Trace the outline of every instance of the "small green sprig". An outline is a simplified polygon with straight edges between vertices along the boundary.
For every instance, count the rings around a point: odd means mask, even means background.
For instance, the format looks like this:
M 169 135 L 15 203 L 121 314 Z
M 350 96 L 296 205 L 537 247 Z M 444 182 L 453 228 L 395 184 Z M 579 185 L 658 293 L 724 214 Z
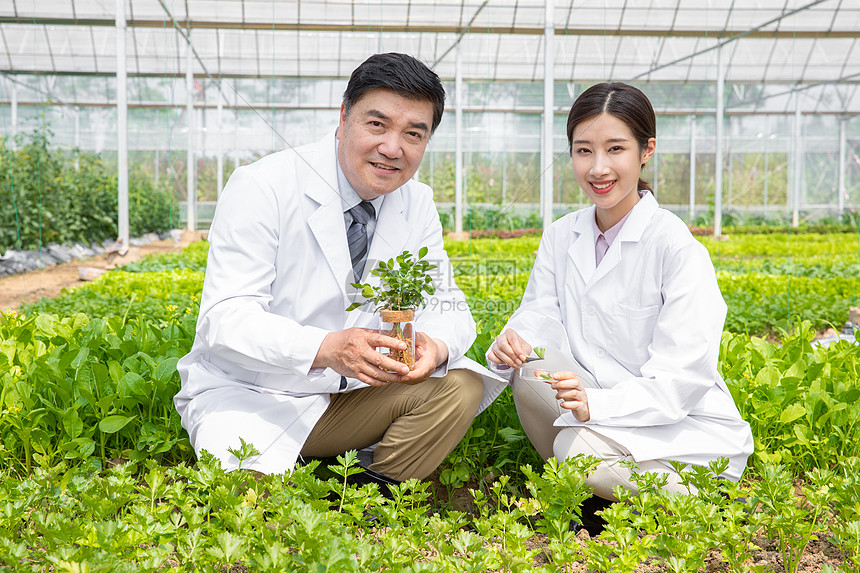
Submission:
M 423 307 L 426 302 L 423 293 L 431 295 L 435 293 L 435 287 L 428 272 L 437 267 L 423 259 L 428 252 L 428 247 L 422 247 L 419 251 L 417 259 L 408 251 L 404 251 L 395 258 L 379 262 L 377 268 L 372 270 L 371 274 L 380 277 L 380 287 L 369 284 L 352 283 L 353 288 L 360 289 L 364 301 L 351 304 L 346 310 L 351 311 L 369 302 L 377 306 L 375 310 L 383 309 L 400 310 L 412 309 Z

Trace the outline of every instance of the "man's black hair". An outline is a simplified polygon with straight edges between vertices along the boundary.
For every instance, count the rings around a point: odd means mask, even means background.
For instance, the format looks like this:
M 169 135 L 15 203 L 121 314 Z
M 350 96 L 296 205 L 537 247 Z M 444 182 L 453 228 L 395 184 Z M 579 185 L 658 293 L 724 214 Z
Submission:
M 445 92 L 438 75 L 427 67 L 424 63 L 409 55 L 400 53 L 387 53 L 372 55 L 353 71 L 343 96 L 343 102 L 347 116 L 352 107 L 365 93 L 378 88 L 386 88 L 407 99 L 431 102 L 433 106 L 433 119 L 431 129 L 431 135 L 440 123 L 444 109 Z

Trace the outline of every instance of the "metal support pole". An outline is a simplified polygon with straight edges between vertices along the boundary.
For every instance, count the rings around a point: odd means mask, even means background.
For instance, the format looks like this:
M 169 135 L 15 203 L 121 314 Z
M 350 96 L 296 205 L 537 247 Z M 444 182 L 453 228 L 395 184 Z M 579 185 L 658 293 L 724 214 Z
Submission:
M 118 238 L 121 242 L 122 248 L 127 248 L 129 244 L 128 151 L 127 128 L 127 69 L 126 52 L 127 48 L 126 33 L 126 0 L 116 0 L 116 58 L 117 62 L 116 81 L 117 103 L 117 151 L 118 165 L 117 169 L 118 191 Z
M 696 174 L 696 115 L 690 115 L 690 155 L 689 162 L 690 166 L 689 185 L 689 222 L 692 223 L 695 217 L 695 206 L 696 196 L 695 192 Z
M 733 190 L 733 180 L 735 157 L 732 151 L 731 138 L 727 146 L 727 162 L 726 160 L 728 174 L 727 197 L 727 205 L 730 212 L 732 208 Z
M 461 45 L 458 44 L 456 50 L 455 79 L 455 196 L 455 231 L 462 234 L 463 228 L 463 114 L 463 87 L 462 74 Z
M 219 80 L 219 87 L 217 97 L 217 125 L 216 148 L 216 200 L 220 199 L 220 195 L 224 184 L 223 177 L 223 98 L 223 94 L 221 87 L 223 80 Z
M 801 125 L 802 117 L 800 105 L 800 94 L 795 91 L 795 108 L 794 131 L 793 143 L 794 147 L 794 163 L 792 187 L 792 227 L 799 227 L 799 213 L 801 189 L 802 165 L 802 158 Z
M 544 57 L 544 93 L 543 126 L 543 138 L 540 182 L 543 229 L 548 229 L 553 219 L 553 137 L 554 83 L 554 4 L 553 0 L 545 0 Z
M 841 218 L 844 212 L 844 206 L 846 195 L 847 148 L 847 119 L 843 117 L 840 121 L 840 136 L 839 150 L 837 204 L 837 215 Z
M 762 215 L 767 216 L 768 198 L 769 164 L 769 154 L 766 148 L 765 150 L 764 155 L 764 171 L 763 200 L 764 211 Z
M 508 152 L 503 152 L 502 181 L 502 205 L 507 206 L 507 162 Z
M 10 149 L 16 149 L 16 143 L 15 139 L 18 129 L 18 93 L 17 84 L 11 81 L 7 81 L 10 90 L 11 102 L 10 109 L 11 117 L 10 136 L 8 144 Z
M 191 32 L 190 27 L 187 31 L 188 42 L 186 48 L 186 85 L 187 149 L 187 231 L 197 231 L 197 195 L 195 171 L 194 134 L 195 123 L 194 112 L 194 88 Z
M 714 237 L 721 237 L 722 204 L 724 149 L 724 125 L 725 115 L 724 111 L 725 87 L 725 71 L 722 61 L 722 48 L 718 48 L 717 53 L 717 99 L 716 103 L 715 168 L 714 213 Z
M 75 171 L 79 171 L 80 167 L 79 163 L 80 149 L 80 110 L 79 106 L 74 106 L 74 145 L 75 149 L 74 166 Z

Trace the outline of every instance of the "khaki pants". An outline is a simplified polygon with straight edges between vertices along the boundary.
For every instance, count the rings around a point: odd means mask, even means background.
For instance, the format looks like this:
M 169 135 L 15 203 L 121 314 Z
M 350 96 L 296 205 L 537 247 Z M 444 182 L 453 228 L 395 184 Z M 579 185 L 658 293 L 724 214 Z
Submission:
M 370 469 L 400 481 L 412 478 L 422 479 L 431 474 L 461 440 L 476 414 L 483 394 L 483 382 L 478 374 L 466 370 L 451 370 L 444 378 L 431 378 L 417 386 L 393 383 L 380 387 L 369 387 L 349 392 L 331 395 L 331 403 L 308 437 L 301 451 L 301 456 L 328 457 L 377 444 Z
M 620 444 L 601 435 L 588 427 L 563 427 L 553 426 L 554 421 L 566 411 L 559 406 L 560 401 L 554 397 L 556 393 L 547 382 L 524 380 L 515 372 L 511 382 L 515 406 L 525 432 L 541 456 L 545 459 L 555 456 L 560 461 L 579 454 L 594 456 L 604 461 L 585 479 L 597 496 L 614 501 L 613 486 L 618 485 L 634 491 L 636 487 L 631 480 L 632 472 L 628 467 L 621 465 L 622 461 L 634 461 L 629 451 Z M 659 460 L 638 461 L 639 472 L 658 472 L 668 474 L 668 484 L 665 489 L 674 492 L 687 493 L 686 487 L 680 485 L 680 477 L 665 461 Z M 542 365 L 551 371 L 582 371 L 581 366 L 572 363 L 570 358 L 548 347 Z M 584 372 L 581 377 L 586 389 L 594 384 Z

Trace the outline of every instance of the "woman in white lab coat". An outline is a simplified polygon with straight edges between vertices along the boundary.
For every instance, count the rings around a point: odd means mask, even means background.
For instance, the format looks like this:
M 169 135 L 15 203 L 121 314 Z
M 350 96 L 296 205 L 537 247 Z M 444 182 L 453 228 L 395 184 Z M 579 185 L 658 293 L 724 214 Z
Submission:
M 641 170 L 654 154 L 656 143 L 656 119 L 650 102 L 640 90 L 622 83 L 602 83 L 589 88 L 573 103 L 566 126 L 577 183 L 595 205 L 562 217 L 545 231 L 522 302 L 486 355 L 492 369 L 513 374 L 512 385 L 517 410 L 527 434 L 543 457 L 563 459 L 579 454 L 595 455 L 603 461 L 587 479 L 600 499 L 614 500 L 613 485 L 636 489 L 624 461 L 636 461 L 640 471 L 667 473 L 669 490 L 685 492 L 668 460 L 704 466 L 722 456 L 730 462 L 722 477 L 738 481 L 754 446 L 748 423 L 742 420 L 716 365 L 726 311 L 707 250 L 693 238 L 685 224 L 669 211 L 660 209 L 647 183 L 640 179 Z M 556 373 L 551 383 L 524 380 L 517 372 L 535 347 L 546 347 L 545 368 Z

